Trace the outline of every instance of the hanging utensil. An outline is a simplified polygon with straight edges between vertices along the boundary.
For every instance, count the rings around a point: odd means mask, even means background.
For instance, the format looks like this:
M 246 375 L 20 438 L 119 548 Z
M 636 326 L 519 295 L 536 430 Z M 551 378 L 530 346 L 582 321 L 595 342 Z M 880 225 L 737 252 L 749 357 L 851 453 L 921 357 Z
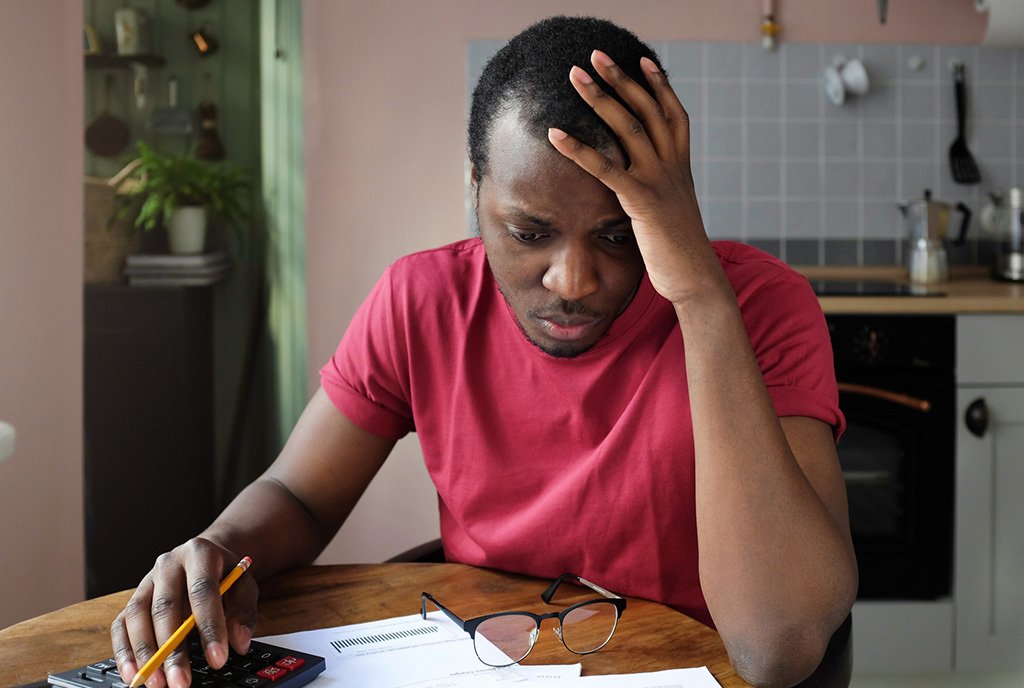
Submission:
M 168 76 L 168 107 L 155 110 L 149 124 L 151 130 L 157 133 L 172 134 L 191 134 L 194 128 L 192 114 L 187 108 L 178 106 L 178 82 L 176 76 Z
M 217 129 L 217 108 L 213 101 L 214 92 L 211 73 L 207 72 L 204 76 L 204 99 L 198 106 L 200 125 L 200 133 L 195 149 L 196 158 L 211 160 L 222 160 L 226 154 Z
M 127 124 L 110 113 L 110 100 L 114 76 L 107 73 L 104 83 L 103 109 L 99 115 L 92 120 L 85 130 L 85 142 L 88 149 L 95 155 L 103 157 L 113 157 L 122 151 L 128 143 L 130 138 L 130 130 Z
M 966 123 L 965 67 L 963 63 L 958 62 L 953 66 L 957 121 L 957 136 L 950 147 L 949 154 L 951 170 L 954 181 L 960 184 L 977 184 L 980 180 L 980 174 L 978 166 L 973 156 L 967 146 L 965 135 Z

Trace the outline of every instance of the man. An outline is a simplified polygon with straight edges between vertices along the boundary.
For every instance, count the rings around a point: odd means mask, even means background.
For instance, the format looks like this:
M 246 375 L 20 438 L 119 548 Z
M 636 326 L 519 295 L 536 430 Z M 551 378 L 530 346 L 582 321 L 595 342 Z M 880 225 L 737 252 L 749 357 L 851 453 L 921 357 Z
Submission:
M 437 491 L 447 558 L 549 578 L 570 570 L 623 594 L 657 599 L 717 627 L 740 674 L 757 685 L 792 685 L 816 668 L 830 636 L 849 613 L 856 589 L 856 570 L 834 440 L 843 429 L 824 318 L 806 282 L 777 260 L 739 244 L 707 241 L 690 174 L 688 120 L 653 52 L 632 34 L 605 21 L 553 17 L 518 35 L 489 63 L 474 94 L 468 138 L 480 237 L 401 259 L 392 265 L 367 299 L 322 374 L 322 382 L 274 466 L 237 498 L 204 534 L 160 558 L 111 629 L 115 656 L 127 681 L 182 620 L 186 593 L 213 667 L 225 661 L 228 643 L 244 652 L 255 625 L 256 584 L 247 576 L 220 603 L 216 582 L 244 552 L 253 556 L 256 578 L 313 559 L 335 533 L 399 437 L 415 429 Z M 172 658 L 151 684 L 185 685 L 189 672 L 180 658 Z

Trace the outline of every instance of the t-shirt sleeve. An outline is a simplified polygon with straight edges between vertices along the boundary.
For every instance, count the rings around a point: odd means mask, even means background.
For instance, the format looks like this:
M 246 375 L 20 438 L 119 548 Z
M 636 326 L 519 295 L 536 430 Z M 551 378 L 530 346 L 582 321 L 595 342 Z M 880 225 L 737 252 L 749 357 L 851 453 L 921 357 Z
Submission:
M 335 352 L 320 371 L 321 385 L 330 399 L 341 412 L 363 430 L 387 439 L 399 439 L 414 429 L 409 393 L 407 358 L 403 352 L 405 338 L 397 331 L 395 315 L 396 310 L 393 267 L 387 270 L 358 310 Z
M 818 419 L 830 425 L 837 441 L 845 429 L 845 419 L 839 407 L 831 343 L 823 312 L 807 280 L 801 275 L 787 268 L 778 268 L 769 271 L 770 277 L 753 288 L 740 302 L 752 345 L 777 414 L 782 416 L 805 416 Z

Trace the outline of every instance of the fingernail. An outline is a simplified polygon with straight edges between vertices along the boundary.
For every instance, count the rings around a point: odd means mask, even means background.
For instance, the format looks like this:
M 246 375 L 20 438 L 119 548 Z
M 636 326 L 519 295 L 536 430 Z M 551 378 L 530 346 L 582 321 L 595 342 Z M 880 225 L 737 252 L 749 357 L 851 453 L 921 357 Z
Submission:
M 169 688 L 189 688 L 189 682 L 182 668 L 177 665 L 173 665 L 167 670 L 166 675 L 167 684 Z
M 582 83 L 587 84 L 592 84 L 593 80 L 591 76 L 583 69 L 577 66 L 573 66 L 571 70 L 571 76 L 573 76 Z
M 615 65 L 612 59 L 606 54 L 599 50 L 594 50 L 592 54 L 592 60 L 600 65 L 604 67 L 611 67 Z
M 642 57 L 640 61 L 641 67 L 649 72 L 657 74 L 661 71 L 657 65 L 654 61 L 647 57 Z
M 138 666 L 132 661 L 126 660 L 119 667 L 118 672 L 121 677 L 123 682 L 128 683 L 131 681 L 138 672 Z
M 247 653 L 253 634 L 253 629 L 245 625 L 240 625 L 239 630 L 239 639 L 240 645 Z
M 568 137 L 567 133 L 560 129 L 551 127 L 548 131 L 549 140 L 555 140 L 559 141 L 563 140 Z
M 214 642 L 207 645 L 205 649 L 206 655 L 210 663 L 213 668 L 220 668 L 226 660 L 227 654 L 225 647 L 220 642 Z

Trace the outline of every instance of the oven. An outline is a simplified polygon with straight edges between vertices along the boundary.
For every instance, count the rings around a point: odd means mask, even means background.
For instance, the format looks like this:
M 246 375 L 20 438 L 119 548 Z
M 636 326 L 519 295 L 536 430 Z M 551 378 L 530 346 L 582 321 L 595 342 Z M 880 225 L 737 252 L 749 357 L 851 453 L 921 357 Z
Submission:
M 859 599 L 928 600 L 951 595 L 954 527 L 955 321 L 952 315 L 827 315 L 840 391 L 840 406 L 846 417 L 847 429 L 837 446 L 848 495 L 851 530 L 860 573 Z

